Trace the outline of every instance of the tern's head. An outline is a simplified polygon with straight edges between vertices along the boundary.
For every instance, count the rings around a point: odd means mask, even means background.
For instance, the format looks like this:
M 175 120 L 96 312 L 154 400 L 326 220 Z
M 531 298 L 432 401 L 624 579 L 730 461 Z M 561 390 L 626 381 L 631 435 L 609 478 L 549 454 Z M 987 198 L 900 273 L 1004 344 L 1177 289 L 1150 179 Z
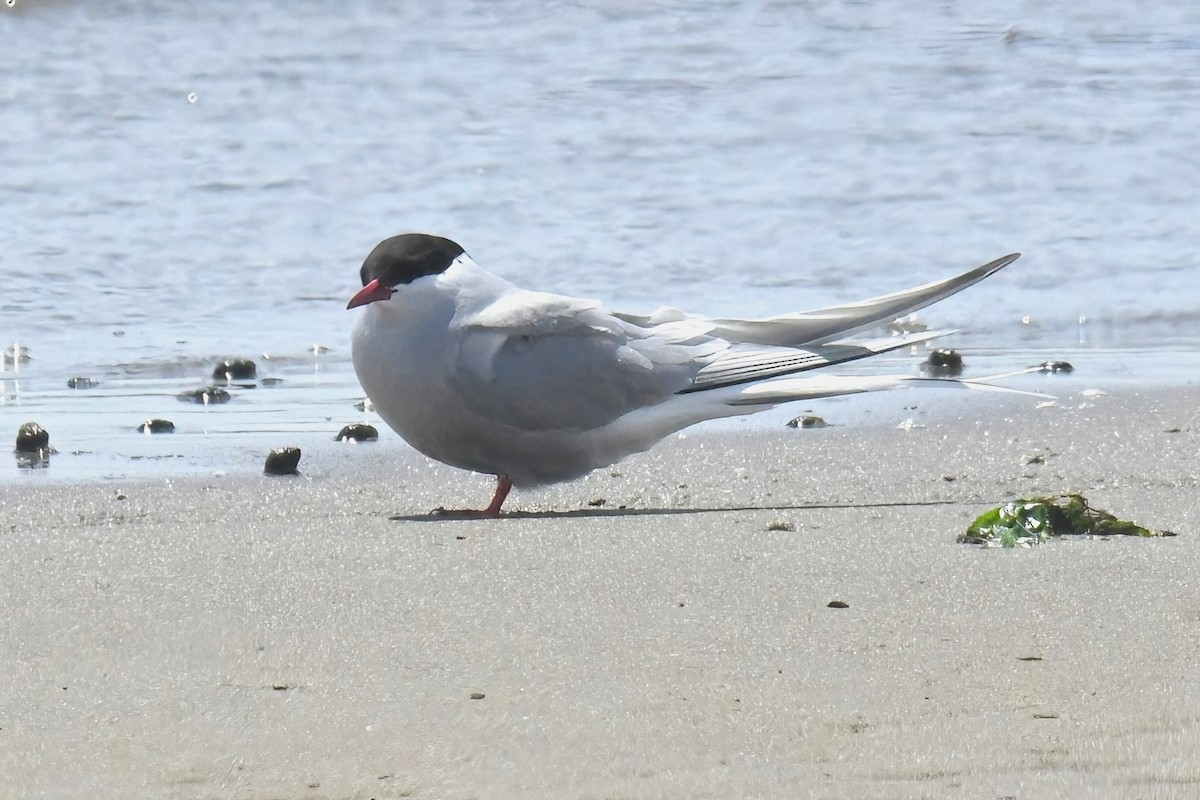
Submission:
M 409 233 L 385 239 L 376 246 L 364 261 L 360 273 L 363 286 L 348 303 L 348 309 L 378 301 L 389 299 L 398 287 L 427 275 L 435 275 L 443 272 L 465 251 L 457 243 L 445 238 L 419 233 Z

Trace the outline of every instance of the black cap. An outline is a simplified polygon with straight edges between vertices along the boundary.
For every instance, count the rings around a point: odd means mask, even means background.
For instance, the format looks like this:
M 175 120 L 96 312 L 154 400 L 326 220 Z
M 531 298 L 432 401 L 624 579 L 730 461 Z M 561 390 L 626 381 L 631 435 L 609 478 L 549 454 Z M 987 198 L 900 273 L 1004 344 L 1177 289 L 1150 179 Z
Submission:
M 381 285 L 393 288 L 401 284 L 406 284 L 426 275 L 443 273 L 456 258 L 464 253 L 464 248 L 449 239 L 420 233 L 408 233 L 385 239 L 374 248 L 363 263 L 360 273 L 363 286 L 378 278 Z

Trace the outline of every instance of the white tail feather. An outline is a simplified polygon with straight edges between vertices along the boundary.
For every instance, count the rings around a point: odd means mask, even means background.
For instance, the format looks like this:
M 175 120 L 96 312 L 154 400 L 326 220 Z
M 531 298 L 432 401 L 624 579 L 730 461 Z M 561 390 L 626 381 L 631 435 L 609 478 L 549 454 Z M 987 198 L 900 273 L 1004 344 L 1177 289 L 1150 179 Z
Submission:
M 859 376 L 821 376 L 780 379 L 747 386 L 724 402 L 733 405 L 747 405 L 772 404 L 900 388 L 916 385 L 928 388 L 949 388 L 1018 394 L 1045 399 L 1055 399 L 1052 395 L 1030 392 L 995 385 L 985 382 L 999 376 L 993 376 L 970 380 L 947 378 L 936 378 L 905 375 Z
M 874 325 L 918 310 L 948 297 L 984 279 L 1016 260 L 1020 254 L 1013 253 L 957 276 L 906 290 L 846 305 L 806 312 L 791 313 L 758 320 L 713 319 L 715 334 L 734 341 L 789 346 L 826 341 L 846 336 Z

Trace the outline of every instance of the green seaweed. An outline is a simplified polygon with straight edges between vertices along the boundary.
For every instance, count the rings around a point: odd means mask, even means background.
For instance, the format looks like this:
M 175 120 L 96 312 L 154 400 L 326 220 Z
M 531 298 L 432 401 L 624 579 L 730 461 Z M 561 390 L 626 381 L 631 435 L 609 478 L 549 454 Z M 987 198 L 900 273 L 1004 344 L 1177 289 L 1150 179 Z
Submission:
M 1155 531 L 1126 520 L 1122 520 L 1105 511 L 1092 508 L 1081 494 L 1074 493 L 1015 500 L 989 510 L 978 516 L 957 540 L 961 543 L 1008 547 L 1043 543 L 1053 536 L 1070 535 L 1112 536 L 1117 535 L 1147 537 L 1174 535 L 1167 532 Z

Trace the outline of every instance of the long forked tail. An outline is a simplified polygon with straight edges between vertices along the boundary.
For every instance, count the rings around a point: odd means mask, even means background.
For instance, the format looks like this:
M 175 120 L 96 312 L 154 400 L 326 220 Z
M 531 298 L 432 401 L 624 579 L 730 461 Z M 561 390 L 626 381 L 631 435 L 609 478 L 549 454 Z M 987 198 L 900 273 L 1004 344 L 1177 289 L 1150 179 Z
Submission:
M 737 342 L 755 344 L 792 346 L 829 341 L 846 336 L 881 322 L 890 320 L 920 309 L 946 298 L 988 277 L 1019 258 L 1020 253 L 1012 253 L 957 276 L 917 287 L 850 304 L 804 312 L 799 312 L 752 320 L 732 319 L 713 319 L 713 334 Z
M 787 402 L 902 388 L 912 386 L 932 388 L 948 388 L 1016 394 L 1052 400 L 1054 396 L 994 385 L 986 381 L 1009 374 L 975 379 L 936 378 L 905 375 L 855 376 L 820 375 L 773 380 L 744 387 L 724 401 L 730 405 L 771 405 Z

